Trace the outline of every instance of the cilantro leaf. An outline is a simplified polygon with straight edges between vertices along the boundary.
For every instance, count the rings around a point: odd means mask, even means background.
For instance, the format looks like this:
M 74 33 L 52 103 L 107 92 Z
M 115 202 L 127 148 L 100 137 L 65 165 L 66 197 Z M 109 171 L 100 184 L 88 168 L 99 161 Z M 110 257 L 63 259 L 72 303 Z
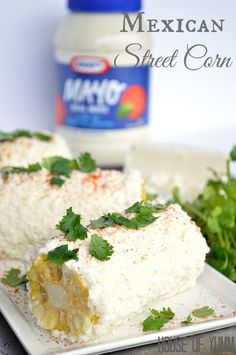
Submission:
M 5 278 L 2 279 L 1 282 L 12 287 L 16 287 L 20 285 L 25 284 L 28 282 L 26 275 L 20 276 L 21 275 L 21 271 L 19 269 L 11 268 L 13 269 L 9 270 Z
M 79 249 L 70 250 L 68 249 L 68 245 L 61 245 L 48 253 L 47 258 L 47 260 L 57 265 L 61 265 L 70 260 L 73 260 L 77 261 L 79 260 L 77 254 L 79 250 Z
M 159 318 L 154 316 L 150 316 L 146 318 L 143 323 L 143 330 L 144 332 L 151 331 L 159 330 L 163 328 L 165 324 L 165 323 L 162 318 Z
M 68 241 L 75 241 L 78 239 L 83 240 L 87 238 L 87 236 L 88 230 L 81 223 L 81 217 L 79 214 L 75 214 L 72 209 L 73 208 L 68 208 L 67 213 L 59 223 L 56 227 L 56 228 L 64 233 Z
M 8 133 L 1 131 L 0 132 L 0 142 L 2 142 L 13 141 L 15 138 L 13 133 Z
M 58 176 L 63 175 L 61 176 L 69 177 L 72 171 L 74 170 L 75 164 L 74 160 L 70 160 L 62 157 L 49 157 L 51 158 L 44 159 L 42 165 L 45 169 L 46 169 L 52 174 Z
M 205 187 L 196 199 L 191 202 L 183 202 L 180 196 L 180 191 L 178 188 L 174 188 L 172 201 L 180 204 L 201 229 L 203 235 L 206 239 L 211 250 L 207 257 L 207 261 L 208 263 L 236 283 L 236 260 L 233 255 L 236 247 L 235 237 L 236 233 L 236 179 L 232 174 L 230 163 L 231 165 L 236 159 L 236 144 L 231 150 L 229 158 L 226 163 L 225 174 L 222 176 L 214 172 L 213 173 L 213 177 L 207 182 Z
M 43 141 L 48 142 L 52 140 L 52 136 L 46 134 L 41 132 L 37 132 L 33 133 L 29 131 L 25 130 L 18 130 L 11 132 L 7 133 L 2 131 L 0 131 L 0 142 L 11 142 L 19 138 L 32 138 L 34 137 L 39 140 Z
M 25 172 L 30 173 L 38 172 L 38 171 L 42 170 L 42 168 L 40 164 L 38 163 L 33 163 L 35 164 L 30 164 L 26 170 Z
M 116 225 L 122 226 L 128 229 L 138 229 L 143 228 L 151 224 L 159 218 L 152 215 L 162 209 L 166 208 L 166 205 L 162 205 L 158 204 L 156 205 L 146 202 L 137 202 L 126 210 L 126 214 L 133 213 L 137 215 L 131 218 L 128 218 L 119 213 L 111 213 L 104 215 L 100 218 L 96 220 L 91 221 L 91 228 L 103 228 L 110 227 Z
M 236 144 L 232 149 L 230 153 L 230 158 L 232 161 L 236 161 Z
M 36 164 L 31 164 L 27 167 L 5 167 L 1 169 L 0 170 L 0 174 L 4 176 L 7 176 L 11 174 L 19 174 L 28 173 L 28 174 L 40 171 L 42 168 L 40 164 L 38 163 L 34 163 Z
M 118 225 L 126 227 L 128 229 L 138 229 L 143 228 L 151 224 L 157 220 L 158 218 L 159 217 L 155 217 L 149 214 L 140 214 L 130 219 L 126 218 L 121 215 L 118 217 L 117 217 L 115 221 Z
M 57 177 L 53 177 L 50 181 L 51 186 L 52 185 L 57 185 L 55 186 L 61 187 L 65 182 L 66 181 L 58 176 L 55 176 Z
M 181 324 L 184 325 L 190 325 L 191 324 L 193 319 L 191 315 L 188 315 L 188 316 L 185 320 L 181 321 Z
M 52 141 L 52 136 L 46 134 L 41 132 L 36 132 L 32 135 L 39 140 L 43 141 L 48 142 Z
M 155 211 L 152 205 L 148 203 L 146 203 L 142 201 L 143 202 L 137 202 L 133 205 L 127 209 L 126 208 L 126 213 L 140 213 L 151 214 Z
M 126 213 L 130 213 L 145 214 L 152 214 L 166 208 L 166 205 L 159 204 L 155 205 L 151 204 L 152 203 L 145 202 L 141 201 L 143 202 L 136 202 L 133 206 L 129 207 L 126 211 Z
M 114 218 L 113 214 L 108 214 L 106 215 L 105 215 L 96 220 L 92 220 L 90 224 L 92 228 L 99 228 L 97 229 L 103 228 L 110 227 L 114 225 Z
M 149 214 L 138 214 L 137 216 L 130 219 L 118 213 L 112 213 L 103 216 L 97 220 L 95 220 L 91 221 L 91 227 L 94 228 L 104 228 L 109 227 L 115 225 L 117 225 L 125 227 L 128 229 L 138 229 L 143 228 L 151 224 L 159 218 L 155 217 Z
M 78 170 L 84 173 L 90 173 L 96 171 L 97 167 L 96 162 L 91 156 L 90 153 L 85 152 L 80 155 L 78 165 Z
M 89 247 L 89 252 L 92 256 L 101 261 L 105 261 L 109 260 L 114 251 L 113 250 L 113 246 L 109 244 L 106 240 L 99 236 L 95 234 L 91 236 L 91 239 Z
M 195 309 L 192 313 L 194 316 L 199 318 L 204 317 L 211 315 L 215 313 L 215 310 L 211 308 L 208 307 L 210 306 L 204 306 L 204 307 L 197 309 Z
M 47 170 L 47 171 L 54 176 L 50 179 L 50 184 L 60 187 L 65 183 L 65 179 L 61 177 L 69 178 L 74 170 L 80 170 L 81 172 L 88 173 L 92 172 L 96 170 L 96 162 L 94 161 L 89 153 L 83 153 L 79 158 L 79 163 L 76 159 L 72 160 L 57 156 L 47 158 L 42 161 L 42 164 L 32 164 L 27 167 L 5 167 L 0 170 L 0 175 L 7 176 L 11 174 L 30 173 L 37 172 L 43 168 Z M 52 137 L 39 132 L 37 132 L 32 135 L 44 141 L 52 140 Z M 6 134 L 0 131 L 0 141 L 2 141 L 14 139 L 14 134 Z M 16 134 L 26 135 L 25 130 L 20 133 L 19 132 Z
M 174 318 L 175 314 L 169 307 L 167 309 L 165 308 L 162 309 L 162 311 L 158 311 L 154 309 L 151 309 L 150 311 L 151 315 L 143 321 L 143 331 L 153 331 L 162 329 L 166 323 L 167 323 Z

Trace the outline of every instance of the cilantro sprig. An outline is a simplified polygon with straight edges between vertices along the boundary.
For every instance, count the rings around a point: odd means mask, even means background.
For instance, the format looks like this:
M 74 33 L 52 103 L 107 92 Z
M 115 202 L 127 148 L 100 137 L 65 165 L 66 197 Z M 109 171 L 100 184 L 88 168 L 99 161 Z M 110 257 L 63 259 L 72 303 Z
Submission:
M 193 319 L 191 315 L 188 315 L 186 319 L 182 321 L 181 322 L 182 325 L 188 325 L 192 324 Z
M 200 228 L 208 243 L 211 249 L 210 253 L 207 257 L 207 262 L 213 267 L 235 282 L 236 282 L 236 203 L 236 178 L 232 175 L 231 166 L 236 160 L 236 144 L 231 151 L 227 162 L 225 176 L 221 177 L 213 171 L 213 178 L 208 181 L 201 194 L 192 202 L 183 202 L 181 198 L 179 189 L 175 188 L 173 191 L 173 202 L 179 203 L 182 207 L 193 219 Z
M 84 173 L 90 173 L 96 171 L 97 168 L 96 163 L 89 153 L 83 153 L 79 156 L 78 161 L 75 159 L 71 160 L 61 157 L 51 157 L 44 160 L 42 164 L 44 168 L 48 170 L 54 177 L 50 181 L 51 184 L 60 187 L 66 182 L 65 178 L 69 178 L 74 170 L 80 171 Z
M 82 153 L 78 159 L 78 161 L 75 159 L 72 160 L 57 156 L 44 159 L 40 165 L 40 163 L 32 164 L 27 167 L 5 167 L 0 170 L 0 174 L 3 176 L 7 176 L 11 174 L 32 173 L 45 169 L 54 176 L 50 180 L 50 184 L 60 187 L 65 183 L 67 178 L 71 176 L 72 172 L 76 170 L 85 173 L 91 173 L 97 169 L 96 164 L 89 153 Z
M 79 260 L 77 255 L 79 250 L 79 249 L 70 250 L 68 249 L 68 245 L 62 245 L 47 253 L 47 260 L 57 265 L 61 265 L 70 260 L 74 260 L 77 261 Z
M 26 275 L 21 275 L 21 270 L 15 268 L 11 268 L 7 273 L 6 277 L 4 277 L 1 281 L 2 283 L 7 285 L 11 287 L 16 287 L 21 285 L 25 285 L 28 281 Z
M 42 166 L 46 169 L 52 174 L 56 176 L 62 176 L 69 177 L 71 174 L 73 170 L 78 170 L 78 164 L 76 160 L 71 160 L 61 157 L 57 156 L 59 157 L 51 157 L 43 160 Z
M 166 205 L 158 204 L 155 205 L 148 202 L 141 201 L 143 202 L 136 202 L 133 206 L 129 207 L 126 211 L 126 213 L 131 213 L 144 214 L 148 215 L 147 214 L 153 215 L 152 214 L 164 209 L 167 207 Z
M 122 226 L 128 229 L 138 229 L 143 228 L 155 222 L 159 218 L 153 215 L 153 214 L 167 207 L 159 204 L 153 205 L 146 202 L 136 202 L 135 204 L 126 210 L 126 214 L 136 214 L 136 216 L 130 218 L 126 217 L 119 213 L 111 213 L 104 215 L 98 219 L 91 221 L 91 227 L 96 229 L 105 228 L 117 225 Z
M 10 142 L 14 141 L 19 138 L 35 138 L 42 141 L 46 142 L 50 142 L 52 140 L 52 136 L 44 133 L 42 132 L 32 132 L 25 130 L 18 130 L 11 132 L 7 133 L 7 132 L 0 131 L 0 142 Z
M 72 209 L 73 208 L 69 208 L 66 214 L 59 223 L 56 227 L 56 228 L 64 233 L 68 241 L 74 241 L 79 240 L 77 239 L 83 240 L 87 238 L 88 230 L 81 223 L 81 217 L 79 214 L 75 214 Z
M 36 164 L 31 164 L 27 167 L 5 167 L 1 169 L 0 170 L 1 175 L 3 176 L 7 176 L 11 174 L 29 174 L 37 172 L 43 169 L 39 163 L 34 163 Z
M 97 167 L 96 162 L 91 156 L 90 153 L 85 152 L 80 155 L 78 163 L 78 170 L 84 173 L 90 173 L 96 171 Z
M 100 218 L 96 220 L 91 221 L 91 227 L 96 229 L 96 228 L 100 229 L 112 226 L 119 225 L 117 226 L 122 226 L 128 229 L 138 229 L 143 228 L 151 224 L 157 220 L 159 218 L 153 216 L 149 214 L 139 214 L 135 217 L 129 219 L 129 218 L 123 216 L 122 214 L 118 213 L 112 213 L 103 216 Z
M 192 312 L 193 316 L 198 318 L 205 317 L 209 316 L 215 313 L 215 310 L 211 308 L 208 306 L 204 306 L 204 307 L 197 309 L 196 309 Z
M 175 314 L 168 306 L 168 308 L 164 308 L 160 311 L 154 309 L 150 309 L 150 311 L 151 315 L 143 321 L 143 330 L 144 332 L 151 331 L 159 330 L 163 328 L 165 324 L 166 324 L 172 320 L 174 318 Z
M 112 254 L 113 254 L 114 250 L 113 251 L 113 246 L 109 244 L 106 240 L 99 236 L 95 234 L 91 236 L 91 239 L 89 247 L 89 252 L 92 256 L 101 261 L 106 261 L 110 259 Z

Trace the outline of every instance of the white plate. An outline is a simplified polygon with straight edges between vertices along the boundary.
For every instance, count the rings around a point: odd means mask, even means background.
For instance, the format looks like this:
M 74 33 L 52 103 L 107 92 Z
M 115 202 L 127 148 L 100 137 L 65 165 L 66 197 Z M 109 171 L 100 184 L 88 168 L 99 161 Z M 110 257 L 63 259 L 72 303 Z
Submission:
M 206 265 L 204 273 L 200 277 L 194 287 L 161 303 L 149 306 L 159 308 L 170 306 L 176 314 L 174 321 L 167 325 L 162 331 L 153 333 L 143 334 L 140 324 L 147 316 L 147 312 L 131 320 L 129 324 L 124 325 L 123 329 L 116 330 L 106 338 L 98 339 L 88 344 L 71 344 L 67 342 L 60 342 L 56 339 L 50 336 L 49 332 L 43 331 L 35 325 L 28 310 L 26 293 L 23 288 L 18 291 L 5 286 L 0 286 L 0 310 L 15 333 L 29 354 L 38 355 L 54 354 L 81 355 L 105 353 L 148 344 L 158 342 L 163 337 L 180 337 L 209 331 L 230 326 L 236 324 L 236 285 L 210 267 Z M 207 305 L 215 309 L 215 315 L 210 317 L 206 320 L 196 319 L 192 325 L 182 327 L 180 323 L 192 310 Z M 18 265 L 13 262 L 0 262 L 0 271 L 4 271 L 10 267 L 17 267 Z

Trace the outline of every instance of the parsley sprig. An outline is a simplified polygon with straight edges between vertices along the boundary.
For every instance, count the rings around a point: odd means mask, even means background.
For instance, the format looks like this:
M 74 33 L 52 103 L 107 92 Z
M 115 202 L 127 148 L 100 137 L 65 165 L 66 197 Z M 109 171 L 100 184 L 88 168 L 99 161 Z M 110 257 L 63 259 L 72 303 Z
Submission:
M 231 171 L 231 166 L 236 160 L 236 144 L 231 151 L 227 163 L 225 177 L 220 177 L 217 173 L 213 172 L 214 174 L 213 178 L 208 181 L 202 192 L 194 202 L 183 202 L 180 196 L 180 192 L 178 188 L 173 189 L 173 202 L 179 203 L 182 207 L 193 219 L 200 228 L 208 243 L 211 249 L 210 253 L 207 257 L 207 262 L 234 282 L 236 282 L 236 203 L 236 180 Z
M 11 142 L 19 138 L 35 138 L 42 141 L 46 142 L 50 142 L 52 140 L 52 136 L 44 133 L 42 132 L 32 132 L 25 130 L 18 130 L 11 132 L 7 133 L 7 132 L 0 131 L 0 142 Z
M 1 280 L 2 283 L 12 287 L 16 287 L 21 285 L 25 285 L 28 281 L 26 275 L 21 275 L 21 270 L 14 268 L 13 268 L 9 270 L 6 276 L 6 277 Z
M 150 311 L 151 315 L 143 321 L 143 330 L 144 332 L 149 331 L 153 331 L 162 329 L 166 323 L 170 322 L 173 318 L 174 318 L 175 314 L 168 306 L 168 308 L 164 308 L 160 311 L 154 309 L 150 309 Z
M 75 214 L 72 209 L 73 208 L 69 208 L 66 214 L 56 227 L 56 228 L 64 233 L 68 241 L 74 241 L 79 240 L 77 239 L 83 240 L 87 238 L 88 230 L 81 223 L 81 217 L 79 214 Z

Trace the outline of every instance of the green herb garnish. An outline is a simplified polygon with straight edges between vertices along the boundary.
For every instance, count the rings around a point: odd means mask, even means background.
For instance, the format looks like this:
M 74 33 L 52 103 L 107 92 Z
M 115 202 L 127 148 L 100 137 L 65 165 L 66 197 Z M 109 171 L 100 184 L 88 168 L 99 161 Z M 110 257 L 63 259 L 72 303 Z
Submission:
M 80 155 L 78 165 L 78 170 L 84 173 L 90 173 L 96 171 L 97 167 L 96 165 L 96 161 L 91 157 L 90 153 L 85 152 Z
M 75 241 L 79 239 L 82 240 L 86 239 L 87 237 L 88 230 L 81 224 L 81 217 L 79 214 L 75 214 L 72 209 L 72 208 L 67 209 L 67 213 L 59 223 L 56 227 L 56 228 L 64 233 L 68 241 Z
M 185 320 L 181 321 L 181 324 L 184 325 L 190 325 L 192 323 L 193 319 L 191 315 L 188 315 L 188 316 Z
M 160 204 L 154 205 L 150 203 L 146 202 L 136 202 L 135 204 L 126 210 L 126 213 L 130 213 L 147 214 L 152 214 L 158 212 L 158 211 L 166 208 L 166 205 L 162 205 Z
M 232 161 L 236 161 L 236 144 L 232 149 L 230 153 L 230 158 Z
M 63 176 L 68 177 L 71 175 L 72 171 L 77 169 L 78 166 L 76 160 L 71 160 L 61 157 L 49 157 L 51 158 L 44 159 L 42 165 L 45 168 L 52 174 L 56 176 Z
M 16 287 L 20 285 L 25 285 L 28 281 L 26 275 L 20 276 L 21 275 L 21 271 L 19 269 L 11 268 L 13 269 L 9 270 L 5 278 L 2 279 L 1 282 L 7 285 L 12 287 Z
M 197 309 L 192 312 L 193 316 L 200 318 L 202 317 L 206 317 L 211 315 L 215 313 L 215 310 L 211 308 L 208 307 L 210 306 L 204 306 L 204 307 Z
M 94 228 L 104 228 L 117 225 L 122 226 L 128 229 L 138 229 L 143 228 L 151 224 L 157 220 L 159 218 L 153 216 L 149 214 L 138 214 L 137 216 L 130 219 L 118 213 L 110 213 L 112 214 L 105 215 L 100 218 L 96 220 L 91 221 L 91 227 Z
M 46 134 L 41 132 L 32 132 L 25 130 L 19 130 L 15 131 L 8 133 L 0 131 L 0 142 L 11 142 L 19 138 L 35 138 L 42 141 L 48 142 L 52 140 L 52 136 Z
M 50 180 L 50 184 L 60 187 L 66 182 L 66 178 L 70 177 L 73 171 L 77 170 L 86 173 L 92 172 L 92 171 L 96 170 L 96 163 L 91 157 L 89 153 L 84 153 L 79 157 L 78 161 L 75 159 L 71 160 L 61 157 L 50 157 L 43 160 L 42 164 L 38 163 L 29 165 L 28 167 L 5 167 L 0 170 L 0 175 L 7 176 L 11 174 L 31 173 L 39 171 L 43 168 L 47 170 L 47 171 L 54 176 Z M 45 135 L 44 140 L 47 139 Z M 1 138 L 1 131 L 0 136 Z
M 114 214 L 110 214 L 112 213 L 105 215 L 96 220 L 91 221 L 91 227 L 97 229 L 103 228 L 110 227 L 114 225 Z
M 127 218 L 122 216 L 123 215 L 118 216 L 115 220 L 115 224 L 126 227 L 128 229 L 134 229 L 139 230 L 137 229 L 143 228 L 151 224 L 157 220 L 158 218 L 159 217 L 155 217 L 149 214 L 138 214 L 137 216 L 130 219 Z
M 92 256 L 101 261 L 105 261 L 109 260 L 114 251 L 113 252 L 113 248 L 106 240 L 99 236 L 95 234 L 91 236 L 91 239 L 89 248 L 89 252 Z
M 67 181 L 65 180 L 60 177 L 55 177 L 51 179 L 50 182 L 51 185 L 55 185 L 59 187 L 60 187 Z
M 79 260 L 77 254 L 79 250 L 79 249 L 70 250 L 68 249 L 68 245 L 61 245 L 48 253 L 47 258 L 47 260 L 57 265 L 61 265 L 70 260 L 73 260 L 77 261 Z
M 213 267 L 235 282 L 236 282 L 236 203 L 236 180 L 231 171 L 231 165 L 236 159 L 236 146 L 234 146 L 230 153 L 226 168 L 226 173 L 224 177 L 219 176 L 213 172 L 213 178 L 208 181 L 202 192 L 194 202 L 183 202 L 181 198 L 179 189 L 175 188 L 173 192 L 173 202 L 179 203 L 182 207 L 192 218 L 201 229 L 202 232 L 206 239 L 211 250 L 207 258 L 207 262 Z
M 174 318 L 175 314 L 169 307 L 167 309 L 165 308 L 162 309 L 162 311 L 158 311 L 154 309 L 151 309 L 150 311 L 151 315 L 143 321 L 143 330 L 144 332 L 148 331 L 152 331 L 159 330 L 163 328 L 165 324 L 169 322 Z
M 52 136 L 46 134 L 41 132 L 35 132 L 33 135 L 33 137 L 37 138 L 37 139 L 45 142 L 49 142 L 52 141 Z
M 28 174 L 40 171 L 42 169 L 40 164 L 38 163 L 34 163 L 36 164 L 31 164 L 27 167 L 5 167 L 1 169 L 0 170 L 0 174 L 4 176 L 7 176 L 11 174 L 19 174 L 28 173 Z

